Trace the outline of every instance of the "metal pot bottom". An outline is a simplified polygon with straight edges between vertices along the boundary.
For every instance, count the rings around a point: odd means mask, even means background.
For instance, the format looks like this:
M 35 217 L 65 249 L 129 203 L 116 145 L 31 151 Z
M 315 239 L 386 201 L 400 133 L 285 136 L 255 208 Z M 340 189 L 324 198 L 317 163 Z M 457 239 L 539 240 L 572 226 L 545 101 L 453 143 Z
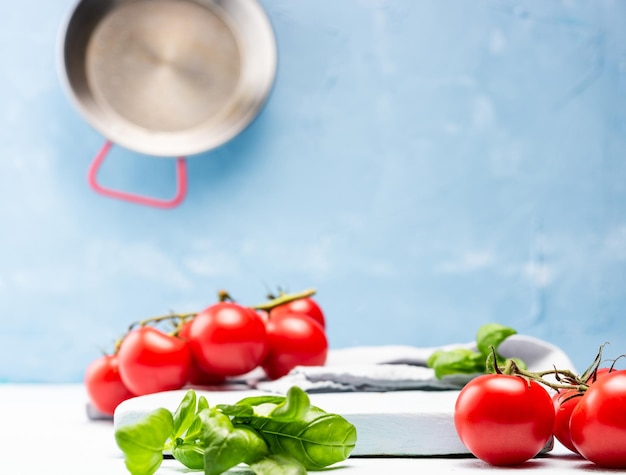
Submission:
M 212 11 L 190 1 L 144 0 L 121 5 L 104 18 L 94 31 L 87 47 L 86 65 L 87 79 L 96 101 L 134 124 L 151 130 L 172 132 L 186 129 L 216 117 L 222 110 L 227 109 L 235 94 L 241 70 L 241 57 L 236 38 L 221 18 Z
M 80 0 L 67 23 L 62 51 L 63 71 L 71 97 L 84 117 L 109 140 L 132 150 L 158 156 L 179 156 L 203 152 L 219 146 L 239 133 L 256 117 L 266 99 L 273 84 L 276 66 L 275 40 L 268 19 L 256 0 L 230 0 L 226 2 L 215 0 Z

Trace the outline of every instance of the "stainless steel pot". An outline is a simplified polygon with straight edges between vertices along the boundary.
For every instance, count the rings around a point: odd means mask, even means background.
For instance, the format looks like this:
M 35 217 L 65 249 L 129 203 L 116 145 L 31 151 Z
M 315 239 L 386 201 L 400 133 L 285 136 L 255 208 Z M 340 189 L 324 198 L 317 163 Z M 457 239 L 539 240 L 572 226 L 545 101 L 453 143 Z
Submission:
M 275 37 L 267 16 L 257 0 L 81 0 L 75 6 L 64 25 L 61 46 L 61 76 L 71 99 L 84 118 L 107 139 L 90 172 L 90 181 L 97 190 L 106 194 L 106 189 L 99 189 L 95 177 L 98 168 L 113 142 L 136 152 L 161 157 L 178 157 L 179 185 L 185 157 L 210 150 L 227 142 L 248 126 L 261 110 L 273 85 L 277 61 Z

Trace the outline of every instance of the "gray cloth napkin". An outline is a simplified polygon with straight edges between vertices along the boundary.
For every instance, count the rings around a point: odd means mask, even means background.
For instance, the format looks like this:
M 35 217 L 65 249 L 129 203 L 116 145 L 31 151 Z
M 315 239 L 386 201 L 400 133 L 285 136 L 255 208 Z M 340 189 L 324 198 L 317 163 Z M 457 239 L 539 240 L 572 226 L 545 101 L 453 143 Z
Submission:
M 325 366 L 298 366 L 287 375 L 274 381 L 260 380 L 253 384 L 258 389 L 270 392 L 284 394 L 291 386 L 296 385 L 308 392 L 382 391 L 413 390 L 440 390 L 461 389 L 474 375 L 460 375 L 448 376 L 440 380 L 436 378 L 433 369 L 426 367 L 426 360 L 436 350 L 458 348 L 475 348 L 474 343 L 463 343 L 437 347 L 423 348 L 408 346 L 386 346 L 356 347 L 331 351 Z M 506 357 L 518 357 L 525 361 L 529 370 L 545 370 L 554 366 L 575 371 L 569 358 L 560 348 L 538 339 L 522 335 L 512 335 L 500 345 L 499 352 Z

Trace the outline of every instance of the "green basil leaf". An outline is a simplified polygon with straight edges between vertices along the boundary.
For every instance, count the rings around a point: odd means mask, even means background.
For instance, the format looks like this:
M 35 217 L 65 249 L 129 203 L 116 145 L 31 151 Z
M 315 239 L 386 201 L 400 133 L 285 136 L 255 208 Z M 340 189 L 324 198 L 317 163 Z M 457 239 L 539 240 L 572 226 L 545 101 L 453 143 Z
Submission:
M 229 417 L 214 409 L 208 409 L 200 412 L 198 416 L 202 421 L 202 441 L 205 447 L 203 455 L 203 463 L 205 475 L 218 475 L 243 462 L 243 455 L 240 451 L 245 448 L 234 447 L 228 443 L 229 436 L 234 429 Z
M 287 396 L 271 395 L 264 395 L 262 396 L 254 396 L 245 398 L 239 401 L 233 407 L 224 408 L 229 415 L 240 417 L 250 416 L 254 415 L 259 416 L 268 416 L 276 407 L 276 406 L 285 402 Z M 252 408 L 252 413 L 250 413 L 250 408 Z
M 497 323 L 489 323 L 480 327 L 477 332 L 476 341 L 477 351 L 465 348 L 459 348 L 447 351 L 439 350 L 432 353 L 426 361 L 426 365 L 434 369 L 436 377 L 441 380 L 446 375 L 463 374 L 470 375 L 488 373 L 494 366 L 492 346 L 496 351 L 496 362 L 499 366 L 505 364 L 506 359 L 497 353 L 499 345 L 510 336 L 516 334 L 516 330 Z M 516 361 L 521 368 L 525 368 L 525 364 L 520 359 Z
M 235 427 L 229 417 L 216 409 L 207 409 L 198 414 L 203 423 L 203 430 L 202 439 L 205 447 L 204 452 L 204 467 L 205 475 L 218 475 L 241 463 L 253 463 L 264 457 L 267 453 L 267 446 L 264 440 L 253 430 L 247 427 Z
M 203 422 L 201 418 L 196 414 L 189 427 L 183 439 L 185 443 L 193 443 L 200 438 L 203 431 Z
M 252 406 L 246 405 L 234 404 L 232 405 L 218 405 L 216 406 L 218 410 L 227 415 L 234 417 L 239 417 L 244 418 L 247 416 L 252 416 L 254 413 Z
M 447 375 L 456 374 L 468 374 L 485 373 L 486 358 L 485 356 L 469 349 L 461 348 L 439 352 L 432 363 L 432 367 L 435 372 L 435 376 L 440 379 Z
M 433 352 L 426 361 L 426 366 L 432 368 L 434 368 L 436 360 L 441 354 L 445 353 L 445 350 L 438 350 L 434 352 Z
M 192 443 L 180 442 L 172 448 L 172 456 L 188 468 L 194 470 L 202 470 L 204 467 L 204 446 L 199 443 Z
M 510 336 L 515 334 L 518 332 L 512 328 L 496 323 L 490 323 L 482 326 L 477 330 L 476 340 L 478 351 L 484 355 L 491 353 L 490 347 L 493 346 L 497 350 L 501 343 Z
M 201 395 L 198 399 L 197 405 L 197 409 L 196 413 L 198 413 L 205 409 L 209 409 L 209 404 L 206 398 L 206 397 Z
M 302 464 L 292 457 L 281 455 L 271 455 L 257 462 L 250 465 L 251 470 L 257 475 L 306 475 L 307 471 Z
M 276 405 L 269 415 L 272 419 L 288 421 L 291 420 L 298 420 L 304 418 L 310 406 L 310 399 L 306 392 L 296 386 L 294 386 L 289 389 L 283 402 Z
M 335 463 L 346 459 L 355 447 L 357 436 L 355 427 L 340 415 L 327 413 L 311 405 L 301 420 L 289 421 L 272 419 L 271 417 L 255 416 L 249 419 L 248 423 L 258 431 L 267 443 L 272 454 L 291 456 L 296 459 L 308 470 L 319 470 Z
M 245 446 L 245 451 L 243 459 L 243 463 L 250 464 L 255 463 L 268 455 L 269 451 L 267 444 L 257 431 L 246 425 L 237 425 L 231 436 L 232 438 L 237 439 L 237 443 Z
M 186 393 L 178 407 L 173 414 L 173 420 L 174 424 L 172 438 L 173 439 L 179 438 L 188 429 L 194 418 L 196 411 L 196 393 L 192 390 L 186 391 Z
M 184 443 L 195 443 L 200 436 L 202 432 L 202 419 L 197 415 L 202 411 L 209 408 L 208 402 L 205 396 L 200 396 L 197 401 L 197 408 L 196 413 L 193 418 L 187 430 L 186 434 L 184 434 Z
M 275 395 L 265 395 L 261 396 L 253 396 L 245 398 L 237 402 L 236 405 L 251 406 L 256 406 L 264 404 L 280 404 L 285 400 L 285 396 Z
M 133 475 L 153 475 L 162 463 L 164 445 L 172 433 L 174 424 L 172 415 L 168 410 L 161 408 L 148 414 L 138 422 L 117 428 L 115 432 L 115 439 L 118 446 L 123 451 L 126 468 Z

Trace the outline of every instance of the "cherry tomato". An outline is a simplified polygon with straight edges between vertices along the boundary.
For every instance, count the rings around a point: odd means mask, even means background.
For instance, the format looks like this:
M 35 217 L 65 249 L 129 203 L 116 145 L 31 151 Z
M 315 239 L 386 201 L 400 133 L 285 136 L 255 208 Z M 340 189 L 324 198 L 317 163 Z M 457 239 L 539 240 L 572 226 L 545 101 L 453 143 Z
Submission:
M 572 412 L 580 400 L 583 394 L 573 389 L 571 390 L 565 390 L 554 394 L 552 398 L 554 403 L 555 411 L 555 420 L 553 432 L 554 436 L 566 447 L 574 453 L 579 453 L 571 440 L 570 431 L 570 421 Z M 593 384 L 611 371 L 610 368 L 604 367 L 596 370 L 587 381 L 588 384 Z
M 94 407 L 104 414 L 113 415 L 116 407 L 123 401 L 135 396 L 124 384 L 121 379 L 119 371 L 117 355 L 105 355 L 90 363 L 87 368 L 84 379 L 88 396 L 90 401 Z
M 269 317 L 269 312 L 265 310 L 254 309 L 264 323 L 268 321 Z
M 202 369 L 192 356 L 190 366 L 188 380 L 189 384 L 197 386 L 208 386 L 221 384 L 225 381 L 225 377 L 208 373 Z M 189 339 L 189 328 L 190 322 L 186 322 L 179 331 L 178 337 L 186 341 Z
M 590 461 L 600 466 L 610 468 L 626 468 L 626 370 L 620 370 L 606 373 L 588 388 L 571 415 L 570 424 L 570 434 L 572 442 L 581 455 Z
M 287 313 L 303 314 L 315 320 L 324 328 L 326 324 L 323 312 L 318 304 L 312 298 L 301 298 L 278 306 L 273 308 L 270 312 L 271 317 Z
M 454 421 L 457 432 L 461 440 L 471 453 L 482 460 L 493 465 L 518 465 L 537 455 L 551 438 L 555 416 L 552 400 L 548 393 L 540 384 L 515 376 L 500 374 L 486 374 L 472 379 L 460 392 L 455 405 Z
M 328 351 L 328 343 L 324 328 L 316 321 L 300 314 L 284 313 L 277 316 L 270 315 L 270 319 L 266 324 L 268 339 L 268 354 L 261 365 L 270 379 L 276 379 L 285 375 L 296 366 L 320 366 L 325 363 Z
M 264 322 L 261 318 L 253 309 L 231 302 L 220 302 L 207 308 L 195 316 L 189 325 L 188 334 L 189 344 L 193 358 L 201 369 L 210 374 L 224 377 L 245 374 L 258 366 L 265 355 L 267 344 L 267 336 Z
M 169 390 L 180 389 L 187 381 L 189 372 L 191 357 L 187 343 L 181 339 L 167 334 L 151 326 L 142 326 L 132 331 L 124 337 L 118 352 L 119 368 L 122 381 L 135 394 L 142 395 Z
M 574 389 L 569 390 L 564 390 L 558 393 L 555 393 L 552 397 L 554 405 L 555 415 L 553 434 L 563 445 L 574 453 L 578 452 L 571 440 L 569 425 L 572 412 L 581 399 L 582 394 Z

